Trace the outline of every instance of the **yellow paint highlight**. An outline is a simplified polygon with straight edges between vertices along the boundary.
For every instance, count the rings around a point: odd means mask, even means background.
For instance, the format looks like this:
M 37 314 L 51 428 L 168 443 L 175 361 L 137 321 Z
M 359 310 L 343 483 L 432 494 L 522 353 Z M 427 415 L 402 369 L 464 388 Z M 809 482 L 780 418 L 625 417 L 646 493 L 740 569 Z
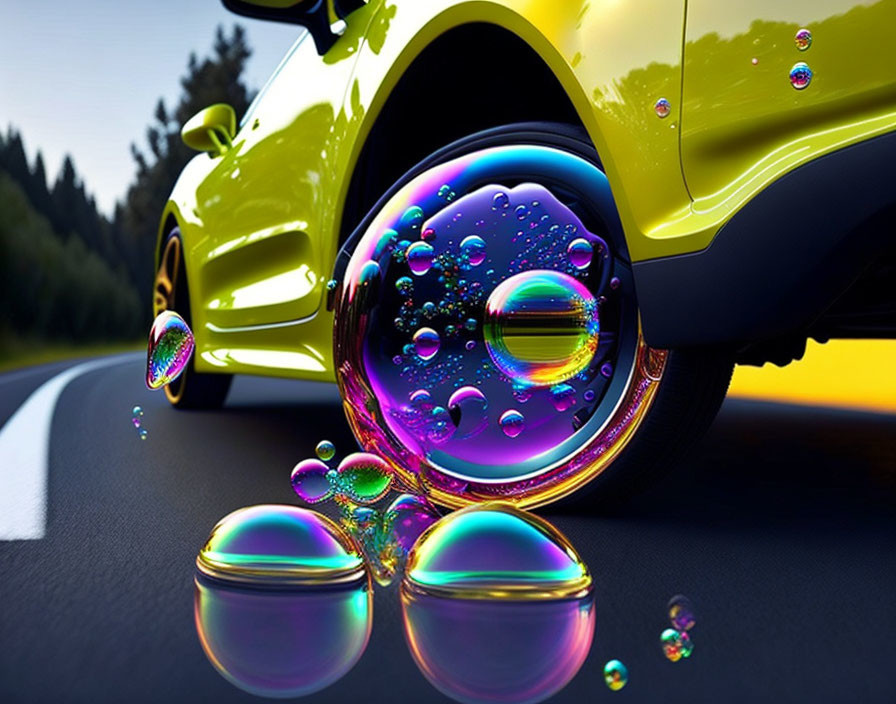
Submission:
M 803 359 L 782 368 L 767 364 L 762 367 L 737 366 L 728 396 L 743 398 L 811 405 L 840 407 L 877 412 L 896 413 L 896 378 L 891 371 L 896 359 L 896 340 L 838 340 L 823 344 L 810 341 Z

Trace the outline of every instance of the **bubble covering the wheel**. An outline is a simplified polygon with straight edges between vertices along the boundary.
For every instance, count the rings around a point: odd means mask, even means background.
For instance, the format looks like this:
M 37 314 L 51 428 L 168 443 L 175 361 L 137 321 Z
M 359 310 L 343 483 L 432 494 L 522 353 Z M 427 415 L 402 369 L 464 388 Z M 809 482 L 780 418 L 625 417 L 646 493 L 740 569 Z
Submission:
M 392 463 L 404 482 L 451 506 L 504 496 L 526 505 L 541 504 L 568 493 L 604 469 L 625 444 L 649 406 L 662 373 L 666 354 L 646 347 L 641 339 L 629 267 L 608 243 L 621 241 L 620 227 L 605 175 L 594 165 L 568 152 L 541 146 L 506 146 L 475 152 L 432 168 L 400 189 L 373 218 L 356 247 L 337 291 L 335 346 L 338 379 L 350 423 L 361 445 Z

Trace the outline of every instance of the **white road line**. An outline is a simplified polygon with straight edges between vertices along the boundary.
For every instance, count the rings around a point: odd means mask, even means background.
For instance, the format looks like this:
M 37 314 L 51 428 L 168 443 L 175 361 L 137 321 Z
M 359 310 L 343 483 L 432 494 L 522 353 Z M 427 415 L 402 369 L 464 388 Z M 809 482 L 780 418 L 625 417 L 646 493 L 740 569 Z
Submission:
M 58 398 L 72 380 L 93 370 L 131 360 L 135 354 L 125 354 L 82 363 L 63 371 L 44 383 L 26 399 L 0 430 L 0 540 L 26 540 L 44 538 L 46 525 L 47 499 L 46 493 L 50 436 L 51 426 Z

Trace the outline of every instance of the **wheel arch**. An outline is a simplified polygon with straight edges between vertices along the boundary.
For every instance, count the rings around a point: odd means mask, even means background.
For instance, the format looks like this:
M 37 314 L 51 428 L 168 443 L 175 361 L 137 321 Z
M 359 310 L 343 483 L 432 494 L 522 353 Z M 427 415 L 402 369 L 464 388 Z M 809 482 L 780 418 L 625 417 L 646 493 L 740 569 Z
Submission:
M 593 110 L 574 73 L 547 37 L 521 16 L 503 7 L 499 13 L 492 12 L 455 22 L 446 12 L 425 25 L 392 63 L 392 68 L 381 80 L 360 127 L 350 161 L 352 165 L 337 223 L 340 247 L 388 188 L 422 159 L 461 137 L 505 124 L 535 121 L 560 122 L 583 128 L 592 140 L 597 131 Z M 438 94 L 456 94 L 462 87 L 465 100 L 441 103 L 427 115 L 427 130 L 413 130 L 419 117 L 420 96 L 432 93 L 434 75 L 439 75 Z M 512 66 L 514 70 L 498 79 L 482 67 Z M 523 83 L 538 84 L 538 100 L 532 100 Z M 492 83 L 505 78 L 499 94 Z M 423 136 L 420 140 L 407 139 L 409 133 Z M 381 156 L 388 153 L 388 164 Z

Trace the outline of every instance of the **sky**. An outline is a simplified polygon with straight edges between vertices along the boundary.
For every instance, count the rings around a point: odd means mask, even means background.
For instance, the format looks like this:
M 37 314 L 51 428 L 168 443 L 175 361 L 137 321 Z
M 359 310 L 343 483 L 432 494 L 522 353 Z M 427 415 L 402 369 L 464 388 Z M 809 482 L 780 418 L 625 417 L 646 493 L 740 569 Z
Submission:
M 253 55 L 248 62 L 246 80 L 250 88 L 260 88 L 300 33 L 300 27 L 238 17 L 226 11 L 218 0 L 0 0 L 0 128 L 4 133 L 10 124 L 21 132 L 31 161 L 39 148 L 42 152 L 50 182 L 54 181 L 66 153 L 71 154 L 88 191 L 94 194 L 101 210 L 110 215 L 116 201 L 122 198 L 136 170 L 129 150 L 132 142 L 145 147 L 145 130 L 152 121 L 157 100 L 162 96 L 169 107 L 175 104 L 191 50 L 201 57 L 210 53 L 216 27 L 240 22 L 246 29 Z

